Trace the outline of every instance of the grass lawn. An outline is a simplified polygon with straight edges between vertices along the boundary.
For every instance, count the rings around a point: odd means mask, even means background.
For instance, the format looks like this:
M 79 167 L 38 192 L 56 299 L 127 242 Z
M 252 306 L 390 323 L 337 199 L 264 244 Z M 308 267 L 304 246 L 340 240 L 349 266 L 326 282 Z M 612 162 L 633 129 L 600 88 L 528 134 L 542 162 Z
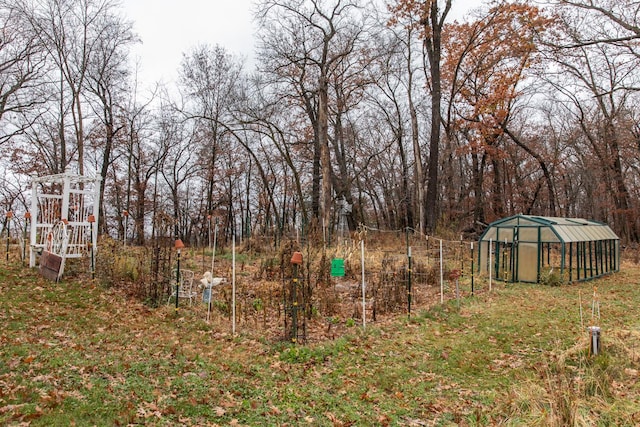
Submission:
M 151 309 L 113 289 L 106 289 L 89 281 L 48 282 L 31 270 L 5 264 L 0 269 L 0 424 L 41 426 L 96 425 L 311 425 L 315 426 L 458 425 L 640 425 L 640 267 L 626 264 L 620 273 L 590 282 L 554 287 L 525 284 L 495 284 L 494 289 L 462 300 L 459 308 L 455 301 L 416 312 L 410 320 L 405 315 L 368 325 L 366 331 L 355 325 L 337 339 L 300 346 L 267 340 L 246 324 L 232 337 L 228 319 L 215 317 L 207 324 L 202 306 Z M 603 354 L 590 357 L 586 327 L 592 322 L 591 307 L 595 286 L 600 304 Z

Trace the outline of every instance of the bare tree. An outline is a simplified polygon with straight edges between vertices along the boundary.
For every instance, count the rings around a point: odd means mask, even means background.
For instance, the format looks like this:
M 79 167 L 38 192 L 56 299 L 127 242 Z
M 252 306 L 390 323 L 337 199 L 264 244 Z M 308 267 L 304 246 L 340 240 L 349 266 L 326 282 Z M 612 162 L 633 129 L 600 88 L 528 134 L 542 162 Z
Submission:
M 352 55 L 363 34 L 362 6 L 359 0 L 264 0 L 259 3 L 258 20 L 262 27 L 260 53 L 262 70 L 272 75 L 276 82 L 294 89 L 297 97 L 294 102 L 306 112 L 313 129 L 314 157 L 312 211 L 326 226 L 330 225 L 333 196 L 332 180 L 333 174 L 329 140 L 331 79 L 339 63 Z
M 184 121 L 180 120 L 177 112 L 171 112 L 170 108 L 163 108 L 159 133 L 159 138 L 163 141 L 162 145 L 167 147 L 167 152 L 163 159 L 163 163 L 160 171 L 169 189 L 175 224 L 175 238 L 185 238 L 188 214 L 184 216 L 181 207 L 182 202 L 188 201 L 188 197 L 182 198 L 182 188 L 196 173 L 198 166 L 194 159 L 196 154 L 192 149 L 195 136 L 193 128 Z M 188 186 L 184 190 L 189 194 Z
M 139 105 L 135 103 L 123 111 L 126 122 L 126 142 L 122 148 L 123 154 L 120 158 L 127 159 L 126 165 L 119 165 L 126 179 L 124 202 L 125 209 L 120 209 L 115 213 L 121 226 L 124 221 L 123 214 L 124 210 L 128 211 L 134 222 L 134 241 L 138 244 L 144 244 L 145 238 L 145 223 L 149 209 L 156 215 L 157 199 L 156 201 L 158 179 L 157 175 L 168 151 L 167 139 L 163 138 L 161 133 L 156 127 L 158 120 L 151 110 L 150 103 Z M 154 190 L 152 200 L 148 197 L 150 190 Z
M 30 2 L 26 0 L 15 0 L 11 5 L 11 12 L 17 14 L 29 25 L 29 29 L 48 52 L 48 58 L 54 63 L 58 73 L 56 77 L 51 76 L 52 81 L 57 80 L 61 94 L 59 98 L 61 112 L 70 113 L 73 125 L 78 168 L 79 174 L 84 174 L 85 144 L 85 119 L 83 95 L 88 69 L 98 45 L 114 34 L 111 32 L 114 20 L 108 18 L 113 16 L 118 3 L 111 0 L 44 0 L 40 2 Z M 68 148 L 64 113 L 60 117 L 59 134 L 62 166 L 65 167 L 69 161 L 67 157 Z
M 420 79 L 421 55 L 415 55 L 419 50 L 415 45 L 414 27 L 407 26 L 400 29 L 392 28 L 385 40 L 377 43 L 380 50 L 386 53 L 377 60 L 376 81 L 376 89 L 367 91 L 370 101 L 368 110 L 379 110 L 380 118 L 394 135 L 401 166 L 401 192 L 398 203 L 403 212 L 400 227 L 417 228 L 419 232 L 424 232 L 424 178 L 420 128 L 420 107 L 427 98 L 427 92 L 415 90 L 426 82 Z
M 94 131 L 90 139 L 95 149 L 100 151 L 98 170 L 102 179 L 100 183 L 100 200 L 103 200 L 108 173 L 112 160 L 112 155 L 118 134 L 126 127 L 126 121 L 122 119 L 118 120 L 118 110 L 122 111 L 127 98 L 129 70 L 127 48 L 137 40 L 132 31 L 131 23 L 124 20 L 116 15 L 109 14 L 98 18 L 103 21 L 104 33 L 97 41 L 92 55 L 87 66 L 85 85 L 91 107 L 101 126 Z M 99 217 L 102 225 L 105 223 L 103 204 L 101 204 Z M 120 140 L 124 143 L 127 139 L 123 136 Z
M 619 40 L 621 34 L 635 33 L 634 28 L 637 24 L 637 14 L 630 18 L 623 14 L 623 10 L 634 10 L 634 3 L 625 1 L 613 3 L 592 1 L 586 2 L 571 1 L 562 3 L 574 9 L 562 9 L 561 22 L 562 33 L 549 43 L 552 50 L 551 57 L 558 68 L 558 72 L 546 74 L 555 91 L 568 101 L 569 109 L 588 144 L 589 150 L 601 165 L 602 176 L 601 181 L 607 188 L 606 194 L 613 203 L 613 224 L 625 240 L 637 241 L 640 236 L 638 218 L 625 175 L 624 158 L 625 148 L 625 130 L 623 126 L 627 112 L 636 104 L 635 93 L 640 86 L 640 78 L 637 73 L 638 57 L 634 43 Z M 611 37 L 604 37 L 600 28 L 607 28 Z
M 227 127 L 232 119 L 232 112 L 238 100 L 242 74 L 242 62 L 228 53 L 223 47 L 217 46 L 202 45 L 194 48 L 184 55 L 181 65 L 180 74 L 180 84 L 185 93 L 186 104 L 180 108 L 186 117 L 195 121 L 195 125 L 201 134 L 199 150 L 202 158 L 202 169 L 205 174 L 206 190 L 205 196 L 207 214 L 212 214 L 216 207 L 214 191 L 222 169 L 218 163 L 223 146 L 230 136 Z
M 559 7 L 560 16 L 572 29 L 573 40 L 567 40 L 557 47 L 570 48 L 584 47 L 601 43 L 612 44 L 624 44 L 636 55 L 640 55 L 636 43 L 626 43 L 640 38 L 640 9 L 637 1 L 631 0 L 556 0 L 555 4 Z M 590 32 L 586 34 L 577 30 L 579 24 L 590 28 Z M 578 20 L 575 14 L 579 15 Z
M 0 124 L 6 115 L 14 112 L 14 116 L 10 126 L 3 126 L 5 133 L 0 136 L 0 146 L 14 135 L 20 134 L 29 126 L 31 122 L 20 123 L 15 117 L 45 101 L 42 97 L 28 95 L 32 90 L 40 84 L 39 78 L 46 68 L 44 49 L 33 32 L 26 26 L 23 17 L 4 2 L 0 2 Z
M 410 25 L 415 26 L 416 21 L 422 28 L 422 33 L 429 69 L 429 81 L 431 92 L 431 132 L 429 146 L 428 175 L 427 189 L 425 199 L 425 226 L 428 231 L 434 231 L 437 221 L 439 198 L 439 176 L 440 146 L 442 118 L 441 104 L 442 100 L 442 86 L 441 67 L 443 30 L 445 26 L 445 21 L 452 5 L 452 0 L 446 0 L 442 3 L 438 0 L 419 1 L 415 0 L 397 0 L 393 9 L 395 15 L 403 19 L 409 19 Z
M 549 204 L 548 213 L 554 215 L 555 205 L 552 178 L 542 155 L 510 129 L 510 123 L 517 110 L 518 101 L 523 97 L 526 78 L 531 75 L 530 68 L 539 63 L 540 57 L 535 40 L 553 21 L 545 16 L 536 8 L 523 3 L 504 3 L 476 13 L 478 18 L 464 23 L 450 24 L 445 40 L 446 52 L 444 64 L 448 86 L 448 107 L 443 121 L 450 140 L 461 134 L 466 143 L 459 149 L 472 157 L 472 164 L 474 203 L 473 216 L 474 224 L 485 221 L 485 200 L 482 189 L 485 165 L 491 165 L 494 180 L 491 198 L 494 213 L 498 218 L 504 215 L 504 190 L 506 186 L 504 179 L 501 159 L 504 155 L 505 134 L 522 149 L 539 163 L 547 184 Z

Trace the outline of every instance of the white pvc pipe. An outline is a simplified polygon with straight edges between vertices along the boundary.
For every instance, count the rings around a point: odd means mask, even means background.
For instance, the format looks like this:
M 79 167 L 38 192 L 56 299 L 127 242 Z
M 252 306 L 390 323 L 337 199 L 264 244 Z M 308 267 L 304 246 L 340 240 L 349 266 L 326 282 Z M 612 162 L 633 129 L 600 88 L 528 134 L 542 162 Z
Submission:
M 207 323 L 210 319 L 211 308 L 212 302 L 212 288 L 214 273 L 214 267 L 215 255 L 217 240 L 217 222 L 214 229 L 213 247 L 212 251 L 211 274 L 211 280 L 209 283 L 209 298 L 208 302 Z
M 365 285 L 365 272 L 364 249 L 364 239 L 361 242 L 361 260 L 362 282 L 362 315 L 363 329 L 366 329 L 366 316 L 365 312 L 366 308 Z
M 583 314 L 581 298 L 581 291 L 579 291 L 579 305 L 580 311 L 579 309 L 580 314 L 581 326 L 581 330 L 584 329 Z
M 232 334 L 235 335 L 236 331 L 236 271 L 235 260 L 236 256 L 235 249 L 235 230 L 232 240 Z
M 30 245 L 29 254 L 30 258 L 29 263 L 30 268 L 36 267 L 35 266 L 36 251 L 35 248 L 37 236 L 37 224 L 42 221 L 39 215 L 38 206 L 38 186 L 35 180 L 32 180 L 31 201 L 31 208 L 30 213 L 31 215 L 29 237 Z
M 445 302 L 444 301 L 444 290 L 443 269 L 443 243 L 441 239 L 440 241 L 440 286 L 441 290 L 440 294 L 441 298 L 441 303 Z

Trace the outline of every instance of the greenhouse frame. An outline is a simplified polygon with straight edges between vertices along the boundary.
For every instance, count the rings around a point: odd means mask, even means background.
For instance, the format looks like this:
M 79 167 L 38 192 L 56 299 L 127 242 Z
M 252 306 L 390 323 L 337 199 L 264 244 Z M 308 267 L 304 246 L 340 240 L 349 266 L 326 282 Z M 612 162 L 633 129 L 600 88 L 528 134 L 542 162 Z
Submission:
M 620 239 L 608 225 L 600 222 L 576 218 L 567 218 L 518 215 L 492 222 L 479 239 L 478 252 L 478 270 L 482 273 L 490 273 L 492 278 L 509 282 L 522 282 L 539 283 L 545 274 L 558 273 L 563 280 L 568 282 L 588 280 L 620 270 Z

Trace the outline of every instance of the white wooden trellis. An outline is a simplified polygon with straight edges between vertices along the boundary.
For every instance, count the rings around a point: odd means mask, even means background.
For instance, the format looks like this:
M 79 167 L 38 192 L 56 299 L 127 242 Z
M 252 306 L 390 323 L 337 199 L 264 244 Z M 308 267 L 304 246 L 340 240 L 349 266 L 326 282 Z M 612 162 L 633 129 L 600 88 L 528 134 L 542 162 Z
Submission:
M 52 232 L 55 224 L 62 220 L 65 224 L 65 232 L 60 235 L 66 240 L 54 246 L 64 253 L 55 254 L 64 258 L 79 258 L 89 252 L 89 242 L 91 242 L 94 255 L 97 249 L 99 190 L 101 178 L 85 176 L 64 172 L 66 173 L 32 178 L 30 241 L 30 267 L 35 267 L 37 254 L 42 252 L 47 246 L 47 242 L 54 237 Z M 64 266 L 64 261 L 59 275 L 61 277 Z M 91 214 L 94 220 L 90 222 Z

